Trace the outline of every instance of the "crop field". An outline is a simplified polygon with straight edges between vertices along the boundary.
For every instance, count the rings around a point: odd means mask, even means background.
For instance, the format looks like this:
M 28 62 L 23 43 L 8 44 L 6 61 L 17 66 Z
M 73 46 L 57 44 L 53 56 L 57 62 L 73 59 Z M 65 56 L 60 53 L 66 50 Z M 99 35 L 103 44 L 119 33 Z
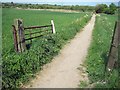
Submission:
M 115 69 L 110 73 L 109 74 L 105 72 L 105 66 L 107 62 L 106 60 L 109 58 L 107 58 L 111 43 L 113 32 L 116 19 L 117 21 L 117 16 L 115 15 L 109 15 L 101 14 L 99 17 L 98 15 L 96 19 L 96 23 L 93 33 L 93 39 L 91 45 L 89 49 L 89 51 L 86 62 L 87 70 L 90 81 L 90 83 L 94 83 L 97 82 L 99 83 L 94 86 L 97 87 L 101 88 L 100 87 L 102 88 L 105 87 L 109 88 L 118 87 L 118 69 Z
M 46 25 L 50 24 L 50 20 L 53 19 L 54 19 L 55 24 L 57 32 L 61 32 L 62 28 L 64 28 L 64 26 L 66 26 L 70 24 L 70 21 L 72 24 L 72 21 L 76 20 L 74 19 L 78 19 L 86 14 L 82 13 L 79 14 L 75 13 L 64 13 L 54 12 L 44 11 L 24 10 L 8 9 L 3 9 L 3 30 L 4 28 L 3 33 L 3 46 L 4 50 L 2 50 L 6 52 L 5 48 L 6 50 L 7 48 L 7 51 L 13 46 L 12 41 L 13 43 L 12 38 L 13 40 L 12 35 L 12 29 L 11 25 L 14 23 L 14 19 L 20 18 L 24 20 L 24 26 L 30 26 L 34 25 L 32 26 L 39 25 Z M 9 41 L 8 39 L 9 36 Z M 9 42 L 9 47 L 8 45 Z
M 50 62 L 54 56 L 58 54 L 59 51 L 66 42 L 74 37 L 78 31 L 85 26 L 88 21 L 89 21 L 91 17 L 91 13 L 72 13 L 52 12 L 48 11 L 30 10 L 26 10 L 8 9 L 4 8 L 3 11 L 2 16 L 2 28 L 3 26 L 2 35 L 2 56 L 3 60 L 2 69 L 2 79 L 3 79 L 2 83 L 4 88 L 11 87 L 11 88 L 15 87 L 19 87 L 24 81 L 24 83 L 28 81 L 30 77 L 33 77 L 35 73 L 36 72 L 41 69 L 43 65 Z M 55 24 L 56 32 L 56 34 L 50 34 L 49 36 L 41 38 L 37 38 L 32 44 L 29 50 L 24 51 L 26 52 L 20 53 L 16 53 L 14 50 L 13 39 L 12 26 L 10 26 L 14 23 L 14 19 L 18 19 L 19 18 L 23 19 L 24 23 L 24 26 L 29 26 L 44 25 L 48 25 L 50 24 L 50 20 L 53 19 Z

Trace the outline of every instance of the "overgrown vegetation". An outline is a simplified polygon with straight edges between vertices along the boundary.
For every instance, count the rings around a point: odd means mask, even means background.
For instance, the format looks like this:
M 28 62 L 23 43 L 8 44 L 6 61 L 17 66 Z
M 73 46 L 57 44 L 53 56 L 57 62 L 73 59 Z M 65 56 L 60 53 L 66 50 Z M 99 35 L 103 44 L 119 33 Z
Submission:
M 119 86 L 118 83 L 119 76 L 118 75 L 118 68 L 116 68 L 111 72 L 109 73 L 105 71 L 105 68 L 107 63 L 108 57 L 107 58 L 110 47 L 113 33 L 113 32 L 116 19 L 117 21 L 117 16 L 113 15 L 110 15 L 100 14 L 100 16 L 97 16 L 96 21 L 95 27 L 93 33 L 93 39 L 91 45 L 89 49 L 89 51 L 86 62 L 87 70 L 89 77 L 90 81 L 90 85 L 91 84 L 95 83 L 94 87 L 101 88 L 114 88 Z
M 98 4 L 95 8 L 96 13 L 100 13 L 111 14 L 115 14 L 116 9 L 117 11 L 117 6 L 113 3 L 112 2 L 109 6 L 109 7 L 105 4 Z
M 58 12 L 42 11 L 24 10 L 8 9 L 4 8 L 6 9 L 3 9 L 3 24 L 2 22 L 3 29 L 2 38 L 3 48 L 2 59 L 3 57 L 2 72 L 2 80 L 3 88 L 13 88 L 21 86 L 23 82 L 27 82 L 28 81 L 30 77 L 34 76 L 35 73 L 39 70 L 41 70 L 43 65 L 50 62 L 52 59 L 59 51 L 66 42 L 75 36 L 76 33 L 90 20 L 91 16 L 91 14 L 89 13 L 64 13 Z M 22 53 L 15 53 L 14 50 L 12 28 L 13 20 L 16 18 L 22 18 L 24 21 L 24 26 L 39 25 L 48 25 L 51 19 L 53 19 L 55 24 L 56 29 L 56 33 L 55 35 L 51 34 L 42 38 L 35 39 L 30 48 L 30 49 Z

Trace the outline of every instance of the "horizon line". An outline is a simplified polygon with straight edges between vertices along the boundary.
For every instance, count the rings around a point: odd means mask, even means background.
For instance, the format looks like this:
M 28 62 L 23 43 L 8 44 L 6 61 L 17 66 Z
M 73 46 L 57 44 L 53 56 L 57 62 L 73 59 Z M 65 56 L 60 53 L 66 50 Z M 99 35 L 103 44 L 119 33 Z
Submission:
M 54 4 L 59 5 L 71 5 L 69 6 L 73 5 L 79 5 L 83 6 L 81 5 L 86 6 L 96 6 L 98 4 L 104 4 L 111 5 L 109 4 L 113 3 L 118 6 L 118 5 L 120 2 L 120 1 L 118 2 L 114 2 L 116 1 L 112 2 L 95 2 L 97 1 L 93 2 L 83 2 L 81 1 L 77 2 L 79 1 L 75 2 L 63 2 L 59 1 L 55 2 L 42 2 L 44 1 L 38 2 L 33 1 L 29 2 L 27 2 L 23 1 L 25 2 L 21 1 L 23 2 L 18 2 L 14 1 L 13 3 L 27 4 L 45 4 L 56 5 Z M 4 2 L 6 1 L 2 2 L 3 3 L 12 3 L 10 1 L 8 2 Z M 78 3 L 79 3 L 80 4 L 78 4 Z

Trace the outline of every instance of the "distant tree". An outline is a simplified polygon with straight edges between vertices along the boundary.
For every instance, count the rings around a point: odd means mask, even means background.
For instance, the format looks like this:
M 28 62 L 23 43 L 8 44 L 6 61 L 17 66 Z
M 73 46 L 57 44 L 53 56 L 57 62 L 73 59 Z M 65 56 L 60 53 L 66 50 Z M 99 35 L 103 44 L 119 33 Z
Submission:
M 112 2 L 109 6 L 110 12 L 111 14 L 115 14 L 116 9 L 117 11 L 117 6 L 113 3 Z
M 104 12 L 106 14 L 111 14 L 111 10 L 108 8 L 106 8 Z
M 113 3 L 112 2 L 109 6 L 109 7 L 105 4 L 100 4 L 95 7 L 95 12 L 98 13 L 113 14 L 115 14 L 116 9 L 117 11 L 117 6 Z
M 75 5 L 75 10 L 79 10 L 79 5 Z
M 11 3 L 2 3 L 2 7 L 5 8 L 17 8 L 15 7 L 20 8 L 27 9 L 25 8 L 38 9 L 61 9 L 74 10 L 86 12 L 87 11 L 93 11 L 95 7 L 93 6 L 86 6 L 72 5 L 73 6 L 65 5 L 61 6 L 63 5 L 56 5 L 58 4 L 53 5 L 47 4 L 24 4 L 9 2 Z
M 14 5 L 14 2 L 11 2 L 12 5 Z
M 96 13 L 104 13 L 105 11 L 108 7 L 106 4 L 98 4 L 95 8 Z
M 74 10 L 74 7 L 73 4 L 70 8 L 70 10 Z
M 113 3 L 112 2 L 109 6 L 110 9 L 116 10 L 117 8 L 117 6 Z

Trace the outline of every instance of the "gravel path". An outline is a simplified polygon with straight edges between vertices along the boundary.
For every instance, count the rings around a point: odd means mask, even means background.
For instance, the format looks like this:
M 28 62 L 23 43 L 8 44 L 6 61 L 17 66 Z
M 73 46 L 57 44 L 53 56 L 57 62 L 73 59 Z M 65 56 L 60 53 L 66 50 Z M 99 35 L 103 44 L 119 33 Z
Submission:
M 84 61 L 87 54 L 87 51 L 89 47 L 91 41 L 92 35 L 92 31 L 94 27 L 95 19 L 95 15 L 93 15 L 91 19 L 88 23 L 82 30 L 82 31 L 77 34 L 74 39 L 73 39 L 66 45 L 64 47 L 60 52 L 60 54 L 55 57 L 52 62 L 44 66 L 43 70 L 41 71 L 37 74 L 35 79 L 31 80 L 31 82 L 27 85 L 24 87 L 29 88 L 27 87 L 36 88 L 77 88 L 81 80 L 87 80 L 87 78 L 82 71 L 82 69 L 77 69 L 80 67 L 82 67 L 83 61 Z

